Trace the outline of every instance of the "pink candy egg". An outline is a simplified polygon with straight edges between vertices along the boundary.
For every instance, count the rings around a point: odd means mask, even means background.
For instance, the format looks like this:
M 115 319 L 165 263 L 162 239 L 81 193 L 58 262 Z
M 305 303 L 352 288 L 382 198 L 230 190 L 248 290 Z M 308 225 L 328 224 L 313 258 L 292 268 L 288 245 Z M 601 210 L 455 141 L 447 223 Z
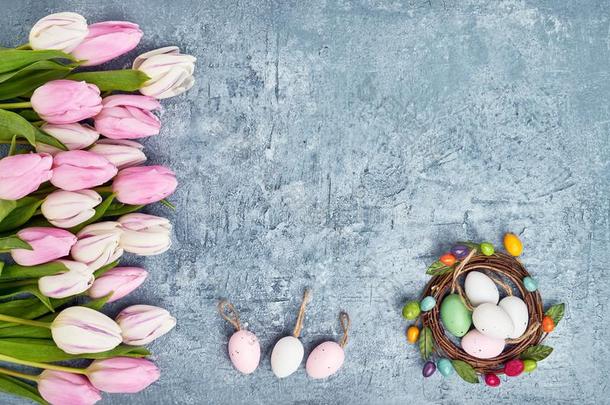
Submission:
M 256 336 L 251 332 L 247 330 L 239 330 L 232 335 L 228 344 L 228 350 L 231 361 L 236 369 L 242 373 L 249 374 L 256 370 L 260 360 L 261 352 L 259 341 Z
M 502 353 L 506 344 L 504 340 L 484 335 L 474 328 L 466 334 L 461 340 L 461 345 L 465 352 L 477 358 L 486 359 L 495 357 Z
M 329 377 L 338 371 L 343 364 L 345 356 L 343 348 L 337 343 L 333 341 L 327 341 L 319 345 L 312 351 L 307 360 L 306 365 L 306 369 L 307 373 L 311 378 L 318 379 Z

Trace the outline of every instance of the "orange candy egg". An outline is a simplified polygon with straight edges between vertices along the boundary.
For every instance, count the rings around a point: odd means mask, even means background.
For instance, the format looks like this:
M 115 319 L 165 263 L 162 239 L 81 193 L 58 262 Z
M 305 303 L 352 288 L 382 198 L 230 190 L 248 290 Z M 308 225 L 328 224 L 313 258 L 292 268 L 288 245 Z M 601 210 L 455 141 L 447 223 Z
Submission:
M 542 328 L 545 333 L 549 333 L 553 331 L 555 327 L 555 323 L 553 319 L 549 316 L 544 316 L 543 320 L 542 321 Z
M 439 260 L 446 266 L 450 267 L 454 265 L 456 261 L 456 259 L 454 255 L 450 253 L 445 253 L 447 254 L 442 255 Z
M 407 330 L 406 336 L 409 343 L 416 343 L 418 340 L 420 332 L 419 328 L 416 326 L 410 326 Z
M 516 257 L 521 255 L 523 251 L 523 247 L 522 243 L 519 238 L 515 234 L 511 233 L 507 233 L 504 237 L 504 246 L 507 252 L 511 255 Z

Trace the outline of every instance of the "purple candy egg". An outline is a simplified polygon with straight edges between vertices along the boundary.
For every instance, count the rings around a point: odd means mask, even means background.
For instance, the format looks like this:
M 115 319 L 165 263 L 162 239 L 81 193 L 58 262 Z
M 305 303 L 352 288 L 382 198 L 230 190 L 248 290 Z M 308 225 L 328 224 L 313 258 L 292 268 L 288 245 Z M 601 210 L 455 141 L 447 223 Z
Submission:
M 456 245 L 451 249 L 451 253 L 459 260 L 465 258 L 468 254 L 470 250 L 467 246 L 461 245 Z
M 436 366 L 434 362 L 430 361 L 427 361 L 424 365 L 422 372 L 422 373 L 424 377 L 429 377 L 434 374 L 436 370 Z

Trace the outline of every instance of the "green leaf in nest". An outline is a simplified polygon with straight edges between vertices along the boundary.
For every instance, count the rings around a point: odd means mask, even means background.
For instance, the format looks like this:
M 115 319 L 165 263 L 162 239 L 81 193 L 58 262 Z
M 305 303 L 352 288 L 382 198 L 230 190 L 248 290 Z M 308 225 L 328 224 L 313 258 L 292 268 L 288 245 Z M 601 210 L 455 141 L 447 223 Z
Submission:
M 431 331 L 429 327 L 424 327 L 420 335 L 419 339 L 419 343 L 420 353 L 423 359 L 426 360 L 431 356 L 434 349 L 434 340 Z
M 43 399 L 40 395 L 37 389 L 32 385 L 26 383 L 21 380 L 4 374 L 0 374 L 0 391 L 29 399 L 43 405 L 48 405 L 48 402 Z
M 475 384 L 480 382 L 475 370 L 471 365 L 463 361 L 459 360 L 450 360 L 456 372 L 464 381 Z
M 531 346 L 521 353 L 520 358 L 524 360 L 528 359 L 531 360 L 539 361 L 543 360 L 551 354 L 553 350 L 551 347 L 543 345 L 537 345 L 535 346 Z
M 442 275 L 447 273 L 453 271 L 453 268 L 445 265 L 442 262 L 438 261 L 433 262 L 428 268 L 426 272 L 426 274 L 434 276 Z
M 558 324 L 563 317 L 565 312 L 565 305 L 564 303 L 560 303 L 552 306 L 545 312 L 545 315 L 550 317 L 553 319 L 555 326 Z
M 121 91 L 135 91 L 140 89 L 144 83 L 150 79 L 147 75 L 140 71 L 131 69 L 124 69 L 120 70 L 99 71 L 91 72 L 82 72 L 71 74 L 66 78 L 70 80 L 83 81 L 96 85 L 101 91 L 112 91 L 116 90 Z

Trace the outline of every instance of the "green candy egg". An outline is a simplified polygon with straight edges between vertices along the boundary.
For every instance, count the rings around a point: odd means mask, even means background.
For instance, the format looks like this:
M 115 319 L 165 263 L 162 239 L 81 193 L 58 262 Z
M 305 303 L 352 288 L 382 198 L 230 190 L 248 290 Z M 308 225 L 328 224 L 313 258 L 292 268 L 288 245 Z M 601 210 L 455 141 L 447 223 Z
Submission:
M 535 292 L 538 288 L 538 284 L 536 280 L 531 277 L 528 276 L 523 279 L 523 283 L 526 290 L 530 292 Z
M 437 361 L 437 368 L 440 373 L 445 377 L 452 375 L 454 370 L 453 366 L 450 360 L 446 358 L 442 358 Z
M 490 256 L 494 254 L 495 250 L 494 251 L 494 247 L 491 243 L 487 242 L 485 242 L 480 244 L 480 248 L 482 253 L 486 256 Z
M 425 312 L 429 311 L 435 307 L 436 303 L 436 301 L 434 297 L 430 296 L 427 296 L 421 301 L 420 306 L 421 310 Z
M 534 371 L 537 367 L 537 363 L 535 360 L 527 359 L 523 361 L 524 365 L 524 371 L 526 372 L 530 372 Z
M 405 304 L 405 305 L 402 310 L 402 316 L 408 320 L 412 320 L 418 317 L 420 313 L 420 307 L 418 302 L 416 301 L 410 301 Z
M 440 310 L 441 319 L 444 326 L 451 334 L 457 337 L 463 337 L 468 331 L 472 324 L 472 312 L 468 310 L 462 301 L 461 297 L 457 294 L 450 294 L 443 299 Z

